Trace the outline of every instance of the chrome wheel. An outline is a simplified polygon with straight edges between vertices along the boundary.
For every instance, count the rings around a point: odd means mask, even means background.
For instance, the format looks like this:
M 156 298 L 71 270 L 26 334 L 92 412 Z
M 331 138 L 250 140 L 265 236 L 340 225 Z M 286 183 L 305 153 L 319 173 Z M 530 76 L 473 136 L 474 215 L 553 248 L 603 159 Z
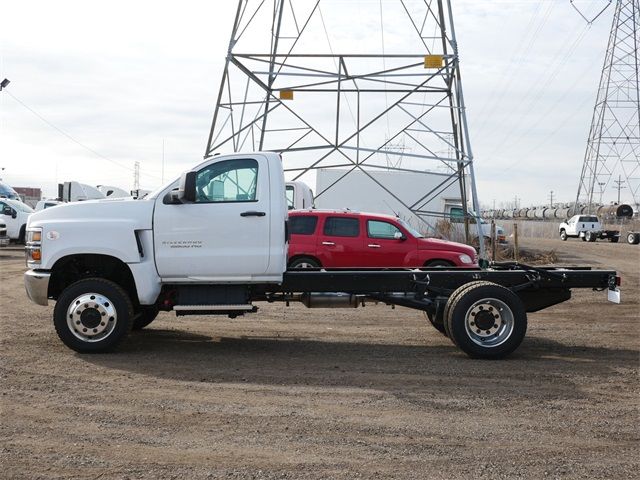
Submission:
M 67 312 L 67 325 L 70 331 L 75 337 L 84 342 L 98 342 L 108 337 L 115 329 L 117 322 L 117 313 L 112 301 L 103 295 L 96 293 L 86 293 L 75 298 L 69 305 Z
M 508 340 L 512 333 L 514 328 L 514 316 L 512 311 L 506 303 L 501 300 L 494 298 L 485 298 L 474 303 L 467 311 L 465 317 L 465 329 L 468 336 L 474 343 L 483 347 L 496 347 Z

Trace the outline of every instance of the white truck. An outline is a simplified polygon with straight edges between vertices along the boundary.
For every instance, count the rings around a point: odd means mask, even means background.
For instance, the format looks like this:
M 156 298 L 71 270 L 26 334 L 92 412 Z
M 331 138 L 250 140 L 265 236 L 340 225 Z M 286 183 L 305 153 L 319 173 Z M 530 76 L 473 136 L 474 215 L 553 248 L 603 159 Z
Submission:
M 103 352 L 115 348 L 131 330 L 146 327 L 162 309 L 181 315 L 223 314 L 233 317 L 258 311 L 255 301 L 280 302 L 299 301 L 309 307 L 357 307 L 371 301 L 423 310 L 436 328 L 441 329 L 455 344 L 472 357 L 501 358 L 515 350 L 523 340 L 527 325 L 527 314 L 570 299 L 572 287 L 608 290 L 612 300 L 619 301 L 616 272 L 581 268 L 535 268 L 511 263 L 494 265 L 490 268 L 364 269 L 314 269 L 287 271 L 287 206 L 282 162 L 279 154 L 259 152 L 212 157 L 178 179 L 141 199 L 109 199 L 72 203 L 36 212 L 28 221 L 26 255 L 28 270 L 23 277 L 30 300 L 42 306 L 55 299 L 53 322 L 58 335 L 67 346 L 79 352 Z
M 593 215 L 575 215 L 566 222 L 562 222 L 558 228 L 560 239 L 564 241 L 571 237 L 576 238 L 581 238 L 583 241 L 594 242 L 598 239 L 606 239 L 613 243 L 618 243 L 620 236 L 620 232 L 615 230 L 604 230 L 597 216 Z
M 28 219 L 34 210 L 26 204 L 18 200 L 6 198 L 2 198 L 0 201 L 0 221 L 6 224 L 7 230 L 7 234 L 11 240 L 13 240 L 19 243 L 24 243 L 26 227 Z

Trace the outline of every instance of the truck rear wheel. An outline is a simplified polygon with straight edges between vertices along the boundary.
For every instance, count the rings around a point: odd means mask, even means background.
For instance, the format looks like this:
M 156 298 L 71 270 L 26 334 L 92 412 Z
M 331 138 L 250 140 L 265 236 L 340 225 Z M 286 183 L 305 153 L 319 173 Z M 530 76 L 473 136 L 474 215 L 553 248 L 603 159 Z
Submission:
M 65 289 L 59 296 L 55 306 L 53 319 L 56 331 L 60 339 L 70 348 L 81 353 L 99 353 L 113 350 L 126 336 L 132 328 L 133 312 L 133 307 L 130 299 L 126 292 L 117 284 L 111 281 L 99 278 L 90 278 L 76 282 Z
M 627 242 L 630 244 L 636 244 L 640 243 L 640 233 L 629 232 L 627 236 Z
M 298 257 L 290 262 L 288 268 L 291 269 L 317 268 L 320 267 L 319 262 L 314 259 L 310 257 Z
M 518 296 L 506 288 L 491 282 L 476 282 L 460 287 L 452 296 L 449 301 L 445 322 L 449 336 L 456 345 L 472 358 L 499 359 L 511 354 L 521 343 L 526 333 L 527 325 L 527 318 L 525 308 Z
M 424 311 L 424 314 L 434 328 L 441 333 L 446 336 L 445 326 L 443 320 L 436 315 L 436 316 L 433 315 L 426 311 Z
M 590 231 L 587 231 L 585 235 L 585 237 L 586 241 L 591 242 L 595 242 L 597 238 L 597 236 L 594 232 Z

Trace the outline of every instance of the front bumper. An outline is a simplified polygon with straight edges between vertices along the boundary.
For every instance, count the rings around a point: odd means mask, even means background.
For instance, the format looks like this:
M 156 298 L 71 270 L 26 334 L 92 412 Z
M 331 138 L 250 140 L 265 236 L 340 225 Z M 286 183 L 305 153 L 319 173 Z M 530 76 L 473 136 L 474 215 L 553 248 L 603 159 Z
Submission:
M 45 271 L 27 270 L 24 275 L 24 282 L 27 294 L 30 300 L 39 305 L 48 306 L 48 286 L 51 274 Z

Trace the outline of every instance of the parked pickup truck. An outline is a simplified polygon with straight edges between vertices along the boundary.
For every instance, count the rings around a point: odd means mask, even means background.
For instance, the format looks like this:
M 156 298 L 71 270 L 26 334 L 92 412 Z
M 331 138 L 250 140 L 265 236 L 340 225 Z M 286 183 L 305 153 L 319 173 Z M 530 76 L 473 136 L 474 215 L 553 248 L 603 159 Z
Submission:
M 255 301 L 284 302 L 298 301 L 311 308 L 359 307 L 373 301 L 425 311 L 433 325 L 470 356 L 482 358 L 502 358 L 516 349 L 524 339 L 528 314 L 570 299 L 572 287 L 607 290 L 610 300 L 619 301 L 618 278 L 615 271 L 583 268 L 536 268 L 512 263 L 496 264 L 491 268 L 355 269 L 308 269 L 287 271 L 288 217 L 282 161 L 278 154 L 260 152 L 211 157 L 173 182 L 139 200 L 127 199 L 88 200 L 46 209 L 31 215 L 27 227 L 25 252 L 28 269 L 24 276 L 27 294 L 32 301 L 43 306 L 54 299 L 53 322 L 58 336 L 67 346 L 79 352 L 104 352 L 115 348 L 133 328 L 143 328 L 153 320 L 160 310 L 175 311 L 177 315 L 223 314 L 233 317 L 258 311 Z
M 350 211 L 320 210 L 294 210 L 289 213 L 289 229 L 290 235 L 288 268 L 334 267 L 478 267 L 478 261 L 475 249 L 467 245 L 438 239 L 426 238 L 402 219 L 390 215 L 363 213 Z
M 591 215 L 575 215 L 566 222 L 562 222 L 559 227 L 559 233 L 561 240 L 565 241 L 570 237 L 576 237 L 580 238 L 584 241 L 594 242 L 598 239 L 606 239 L 613 243 L 618 243 L 620 236 L 620 232 L 615 230 L 603 230 L 600 222 L 597 216 Z

